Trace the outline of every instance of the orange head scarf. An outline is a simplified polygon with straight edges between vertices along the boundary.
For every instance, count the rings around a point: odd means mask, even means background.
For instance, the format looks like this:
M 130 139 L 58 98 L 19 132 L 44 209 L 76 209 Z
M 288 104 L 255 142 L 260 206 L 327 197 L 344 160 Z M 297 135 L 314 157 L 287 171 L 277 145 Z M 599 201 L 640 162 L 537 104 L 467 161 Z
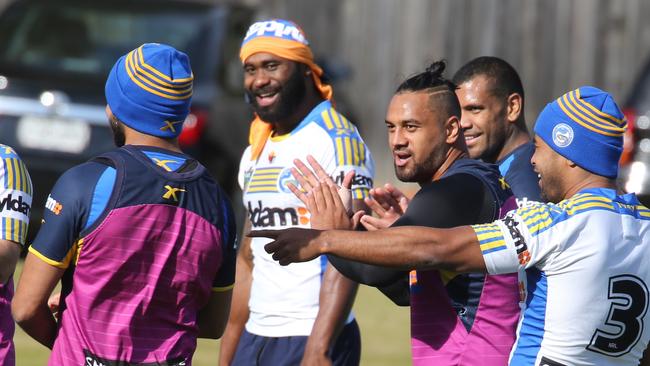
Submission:
M 250 26 L 242 43 L 240 51 L 240 58 L 243 64 L 247 58 L 256 53 L 263 52 L 270 53 L 282 58 L 305 64 L 312 70 L 312 80 L 324 99 L 331 100 L 333 93 L 331 86 L 322 83 L 321 78 L 323 71 L 314 61 L 312 52 L 302 30 L 294 22 L 278 19 L 257 22 Z M 265 143 L 272 132 L 272 125 L 263 121 L 257 115 L 251 124 L 249 135 L 249 143 L 251 147 L 251 160 L 256 160 L 262 152 Z

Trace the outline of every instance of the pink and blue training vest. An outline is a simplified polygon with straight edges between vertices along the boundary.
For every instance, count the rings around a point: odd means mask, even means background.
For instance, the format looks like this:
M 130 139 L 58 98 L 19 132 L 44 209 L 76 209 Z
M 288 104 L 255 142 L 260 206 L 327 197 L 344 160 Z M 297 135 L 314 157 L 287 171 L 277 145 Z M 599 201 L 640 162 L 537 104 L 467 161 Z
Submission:
M 58 332 L 48 365 L 190 365 L 198 336 L 197 314 L 206 304 L 212 291 L 230 290 L 234 281 L 235 241 L 234 220 L 230 204 L 219 186 L 199 163 L 185 155 L 150 147 L 136 147 L 127 145 L 68 171 L 60 178 L 49 197 L 43 225 L 30 251 L 49 264 L 66 269 L 62 282 L 62 309 Z

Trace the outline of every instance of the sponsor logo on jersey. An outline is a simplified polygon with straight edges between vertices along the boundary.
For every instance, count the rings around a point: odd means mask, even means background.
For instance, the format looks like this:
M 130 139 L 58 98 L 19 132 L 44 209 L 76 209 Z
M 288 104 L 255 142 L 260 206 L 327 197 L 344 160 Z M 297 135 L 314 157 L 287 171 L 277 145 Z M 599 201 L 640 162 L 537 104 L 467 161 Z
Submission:
M 291 193 L 291 191 L 286 184 L 290 183 L 294 184 L 296 187 L 300 187 L 300 186 L 298 182 L 293 176 L 291 173 L 291 168 L 285 168 L 280 174 L 278 178 L 278 184 L 280 191 L 284 192 L 285 193 Z
M 517 207 L 519 208 L 523 208 L 533 206 L 535 202 L 528 199 L 528 197 L 524 197 L 520 199 L 518 198 L 516 198 Z
M 251 178 L 253 174 L 253 169 L 252 167 L 250 168 L 244 172 L 244 186 L 243 191 L 246 191 L 249 185 Z
M 61 212 L 64 206 L 57 201 L 50 195 L 48 195 L 48 196 L 45 207 L 47 209 L 54 213 L 56 215 L 60 215 Z
M 85 348 L 83 351 L 84 355 L 84 366 L 117 366 L 130 365 L 132 364 L 123 360 L 111 360 L 99 357 L 95 355 Z M 187 359 L 183 357 L 178 358 L 160 362 L 141 364 L 144 365 L 172 366 L 185 366 L 188 364 Z
M 165 185 L 164 187 L 166 191 L 162 196 L 162 198 L 167 199 L 172 199 L 176 202 L 178 202 L 178 198 L 177 193 L 181 192 L 185 192 L 185 189 L 177 188 L 178 187 L 173 187 L 169 185 Z
M 504 177 L 500 177 L 499 180 L 500 186 L 502 190 L 505 190 L 511 187 L 509 185 L 506 181 Z
M 31 207 L 28 203 L 23 201 L 22 195 L 17 195 L 17 199 L 13 193 L 10 193 L 4 197 L 0 201 L 0 212 L 6 211 L 12 211 L 19 212 L 27 216 L 28 216 L 30 211 Z
M 564 123 L 560 123 L 554 127 L 552 133 L 552 137 L 554 144 L 560 147 L 566 147 L 571 144 L 574 137 L 574 132 L 572 128 L 568 125 Z
M 531 257 L 526 244 L 523 236 L 517 227 L 520 224 L 509 214 L 503 221 L 506 226 L 513 241 L 517 252 L 520 265 L 526 265 L 530 261 Z
M 366 187 L 371 188 L 373 185 L 373 179 L 370 177 L 355 173 L 352 184 L 352 188 L 359 187 Z M 338 175 L 336 175 L 333 179 L 337 185 L 341 186 L 343 182 L 346 173 L 344 171 L 340 171 Z
M 284 208 L 276 207 L 267 207 L 263 205 L 262 201 L 258 200 L 256 206 L 252 205 L 251 201 L 248 202 L 247 207 L 252 226 L 257 228 L 262 227 L 293 226 L 309 224 L 309 215 L 307 209 L 303 207 L 288 207 Z

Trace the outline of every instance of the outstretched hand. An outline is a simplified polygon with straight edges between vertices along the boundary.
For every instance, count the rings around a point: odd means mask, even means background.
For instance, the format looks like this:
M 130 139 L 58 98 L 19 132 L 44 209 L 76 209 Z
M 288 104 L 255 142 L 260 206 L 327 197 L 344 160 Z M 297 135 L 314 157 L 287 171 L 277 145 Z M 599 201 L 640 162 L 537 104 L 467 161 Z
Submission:
M 364 215 L 360 220 L 362 225 L 369 231 L 387 228 L 403 215 L 407 208 L 410 201 L 408 197 L 402 192 L 391 184 L 387 183 L 383 188 L 374 188 L 370 190 L 370 197 L 366 198 L 365 202 L 378 217 L 374 217 L 370 215 Z
M 249 237 L 264 237 L 273 239 L 273 241 L 265 245 L 264 249 L 267 253 L 272 254 L 272 258 L 284 266 L 297 262 L 305 262 L 318 257 L 321 253 L 321 247 L 318 239 L 320 231 L 311 229 L 295 228 L 280 230 L 263 230 L 253 231 L 248 234 Z
M 352 220 L 348 219 L 352 212 L 352 200 L 351 187 L 355 172 L 351 171 L 346 174 L 340 188 L 336 184 L 322 167 L 312 156 L 308 154 L 307 159 L 311 169 L 298 159 L 294 160 L 295 167 L 290 170 L 302 189 L 297 188 L 292 182 L 287 184 L 288 188 L 304 203 L 311 215 L 311 227 L 315 229 L 351 229 L 357 225 L 361 217 L 361 213 L 355 214 Z

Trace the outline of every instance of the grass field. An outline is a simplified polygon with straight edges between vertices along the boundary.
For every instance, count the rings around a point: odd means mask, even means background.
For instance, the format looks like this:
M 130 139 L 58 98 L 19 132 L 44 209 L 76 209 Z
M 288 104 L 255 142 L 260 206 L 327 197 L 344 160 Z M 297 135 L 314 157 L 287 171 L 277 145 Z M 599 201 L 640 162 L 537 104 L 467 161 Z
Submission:
M 378 291 L 372 288 L 361 286 L 354 309 L 361 329 L 362 339 L 362 365 L 374 366 L 395 365 L 410 365 L 409 313 L 409 309 L 395 306 Z M 17 366 L 38 366 L 45 365 L 50 351 L 34 341 L 17 327 L 15 338 Z M 198 366 L 216 365 L 219 346 L 218 341 L 200 340 L 193 361 L 193 365 Z M 17 280 L 23 263 L 19 263 L 15 277 Z

